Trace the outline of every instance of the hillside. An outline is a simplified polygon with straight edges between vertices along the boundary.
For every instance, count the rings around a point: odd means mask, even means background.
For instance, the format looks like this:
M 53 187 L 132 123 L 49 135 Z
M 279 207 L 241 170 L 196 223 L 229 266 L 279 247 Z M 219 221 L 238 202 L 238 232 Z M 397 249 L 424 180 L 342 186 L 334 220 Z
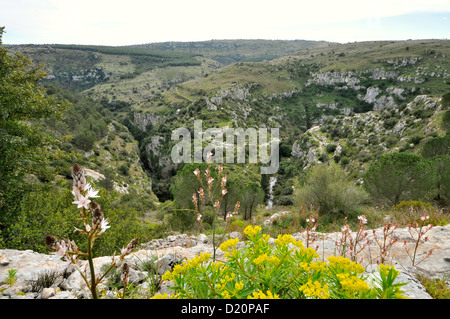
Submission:
M 303 268 L 309 275 L 310 265 L 289 256 L 313 259 L 313 241 L 320 240 L 322 254 L 351 258 L 362 266 L 363 260 L 355 257 L 367 246 L 364 263 L 369 273 L 374 263 L 398 263 L 407 270 L 402 279 L 412 283 L 407 292 L 410 297 L 444 298 L 448 296 L 448 282 L 437 277 L 448 272 L 445 242 L 448 238 L 450 191 L 450 42 L 441 40 L 360 42 L 343 44 L 296 41 L 250 41 L 241 40 L 192 43 L 171 43 L 124 47 L 57 45 L 8 46 L 12 52 L 22 52 L 36 62 L 43 62 L 47 75 L 20 56 L 14 58 L 2 47 L 3 68 L 2 87 L 2 134 L 5 159 L 1 172 L 5 176 L 0 201 L 0 257 L 3 267 L 0 271 L 10 281 L 28 279 L 26 269 L 47 260 L 49 250 L 56 249 L 96 263 L 120 252 L 119 262 L 140 243 L 146 254 L 153 249 L 161 258 L 145 264 L 153 269 L 164 260 L 169 271 L 182 261 L 172 251 L 176 246 L 180 255 L 190 260 L 196 253 L 213 251 L 212 259 L 230 256 L 228 249 L 238 244 L 237 239 L 258 240 L 248 252 L 254 254 L 256 245 L 268 252 L 274 247 L 285 255 L 241 255 L 245 270 L 270 270 L 261 277 L 270 283 L 279 269 L 288 280 L 275 293 L 284 293 Z M 244 129 L 279 128 L 279 134 L 270 130 L 270 140 L 280 139 L 277 173 L 262 174 L 263 159 L 251 164 L 251 147 L 245 148 L 239 163 L 176 163 L 172 156 L 180 145 L 172 136 L 177 128 L 186 128 L 194 139 L 202 137 L 200 147 L 210 146 L 207 134 L 219 136 L 231 128 L 246 134 Z M 20 285 L 0 288 L 0 299 L 25 294 L 27 298 L 47 298 L 61 290 L 60 298 L 71 298 L 79 294 L 80 278 L 77 274 L 61 286 L 30 293 L 18 289 Z M 239 136 L 229 139 L 215 143 L 214 155 L 220 154 L 219 146 L 231 145 L 233 153 Z M 38 258 L 27 264 L 14 262 L 25 251 Z M 296 298 L 309 281 L 305 278 L 299 287 L 291 288 Z M 158 283 L 151 295 L 158 291 L 163 277 L 151 275 Z M 293 254 L 284 248 L 306 246 Z M 194 126 L 200 122 L 203 130 L 197 133 Z M 375 288 L 370 296 L 383 297 Z M 272 263 L 273 271 L 267 268 L 260 263 Z M 228 235 L 231 239 L 215 250 Z M 91 275 L 96 267 L 89 261 Z
M 120 47 L 45 45 L 12 46 L 11 49 L 23 52 L 38 62 L 44 62 L 49 75 L 47 81 L 75 91 L 102 106 L 115 121 L 124 124 L 137 142 L 142 168 L 151 176 L 153 189 L 161 200 L 171 199 L 170 186 L 179 167 L 171 162 L 170 155 L 173 144 L 170 138 L 171 131 L 179 127 L 192 128 L 193 120 L 202 120 L 204 129 L 211 127 L 280 127 L 281 149 L 281 163 L 274 189 L 275 203 L 293 203 L 289 189 L 298 183 L 307 168 L 321 162 L 333 161 L 341 164 L 355 181 L 359 180 L 369 165 L 383 154 L 393 151 L 420 153 L 422 147 L 430 138 L 446 135 L 439 124 L 445 107 L 439 99 L 450 87 L 450 46 L 448 40 L 381 41 L 340 44 L 308 41 L 214 40 L 205 42 L 183 43 L 174 42 Z M 252 171 L 250 181 L 260 182 L 268 197 L 268 182 L 256 173 L 257 167 L 245 167 Z M 110 142 L 117 134 L 110 132 Z
M 204 127 L 279 127 L 281 136 L 281 168 L 275 188 L 275 197 L 296 183 L 296 179 L 290 180 L 315 163 L 331 160 L 342 163 L 357 181 L 371 162 L 383 154 L 392 150 L 419 152 L 429 138 L 446 135 L 439 127 L 442 110 L 439 99 L 450 87 L 449 40 L 383 41 L 340 44 L 308 41 L 214 40 L 202 42 L 184 43 L 172 42 L 120 47 L 52 45 L 11 46 L 12 50 L 23 52 L 37 62 L 44 62 L 49 75 L 46 81 L 81 93 L 110 112 L 108 116 L 126 125 L 139 144 L 139 154 L 143 168 L 149 173 L 160 198 L 172 198 L 168 190 L 177 168 L 170 160 L 170 132 L 179 127 L 192 128 L 194 118 L 202 121 Z
M 450 88 L 449 41 L 418 41 L 349 43 L 340 45 L 330 44 L 324 47 L 314 48 L 267 62 L 251 63 L 237 63 L 221 68 L 206 76 L 179 83 L 136 107 L 132 106 L 132 113 L 129 117 L 132 126 L 140 129 L 146 137 L 141 140 L 142 158 L 154 158 L 143 164 L 160 177 L 162 167 L 167 163 L 170 140 L 169 132 L 176 127 L 192 127 L 193 119 L 201 119 L 204 127 L 279 127 L 281 136 L 282 175 L 288 179 L 299 175 L 310 162 L 344 158 L 343 165 L 349 164 L 355 180 L 360 178 L 368 164 L 383 154 L 395 150 L 420 152 L 421 147 L 429 138 L 446 135 L 438 126 L 443 109 L 439 102 L 440 97 Z M 336 148 L 332 153 L 324 151 L 328 144 Z M 277 180 L 287 182 L 282 176 Z M 144 150 L 152 149 L 151 154 Z M 343 148 L 346 153 L 339 154 Z

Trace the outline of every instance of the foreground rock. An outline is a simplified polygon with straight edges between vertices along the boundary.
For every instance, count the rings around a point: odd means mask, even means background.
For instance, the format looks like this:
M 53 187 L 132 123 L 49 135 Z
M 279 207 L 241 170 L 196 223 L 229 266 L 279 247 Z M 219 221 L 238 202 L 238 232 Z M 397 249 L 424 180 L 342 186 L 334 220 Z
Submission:
M 0 299 L 63 299 L 90 298 L 90 294 L 80 274 L 75 268 L 53 255 L 42 254 L 29 250 L 0 249 Z M 394 233 L 399 242 L 390 250 L 388 262 L 395 265 L 400 274 L 398 281 L 408 283 L 404 288 L 407 297 L 415 299 L 427 299 L 431 298 L 415 276 L 419 273 L 432 277 L 450 276 L 450 225 L 435 227 L 427 233 L 429 240 L 419 247 L 416 259 L 419 262 L 426 252 L 433 248 L 433 253 L 426 259 L 413 267 L 411 261 L 403 247 L 403 240 L 407 242 L 410 247 L 413 243 L 407 229 L 398 229 Z M 130 282 L 139 287 L 144 298 L 150 284 L 155 278 L 145 270 L 151 268 L 160 275 L 172 269 L 174 265 L 204 252 L 212 253 L 213 248 L 210 239 L 203 234 L 196 236 L 188 236 L 184 234 L 170 236 L 164 239 L 155 239 L 148 243 L 141 245 L 141 249 L 126 257 L 126 261 L 130 264 Z M 336 250 L 335 243 L 340 233 L 321 234 L 317 233 L 318 238 L 314 244 L 319 246 L 317 251 L 324 260 L 329 256 L 334 255 Z M 370 244 L 359 257 L 363 257 L 362 264 L 368 273 L 375 271 L 379 248 L 374 241 L 372 232 L 369 231 Z M 94 258 L 94 265 L 97 273 L 111 262 L 110 256 Z M 5 284 L 9 269 L 17 269 L 16 282 L 11 286 Z M 114 293 L 103 283 L 100 288 L 106 298 L 115 298 Z M 163 282 L 159 289 L 161 293 L 172 291 L 167 287 L 171 283 Z M 303 233 L 295 233 L 292 237 L 303 240 Z M 217 258 L 223 258 L 223 253 L 219 249 L 216 254 Z M 241 237 L 240 233 L 230 233 L 230 237 Z M 46 278 L 46 288 L 38 284 Z M 81 262 L 80 268 L 84 269 L 86 262 Z M 242 247 L 246 244 L 241 242 L 238 247 Z M 374 230 L 379 234 L 382 228 Z

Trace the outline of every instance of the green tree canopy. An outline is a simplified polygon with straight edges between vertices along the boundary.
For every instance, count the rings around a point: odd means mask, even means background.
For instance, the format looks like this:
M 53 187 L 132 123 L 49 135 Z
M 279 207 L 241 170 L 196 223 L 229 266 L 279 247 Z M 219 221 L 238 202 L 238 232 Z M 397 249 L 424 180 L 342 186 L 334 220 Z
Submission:
M 450 134 L 445 135 L 447 136 L 441 137 L 436 137 L 429 140 L 424 144 L 422 151 L 422 156 L 426 158 L 429 158 L 442 155 L 450 155 Z
M 364 177 L 364 184 L 365 188 L 376 202 L 389 205 L 395 205 L 399 203 L 403 200 L 414 200 L 432 198 L 436 183 L 436 172 L 431 163 L 422 157 L 411 153 L 402 152 L 400 153 L 391 153 L 381 156 L 379 160 L 373 163 L 369 168 Z
M 42 65 L 35 66 L 30 59 L 20 54 L 10 54 L 5 46 L 2 46 L 2 36 L 4 32 L 4 27 L 0 27 L 0 155 L 0 224 L 6 215 L 13 210 L 13 206 L 17 207 L 26 184 L 24 180 L 27 175 L 35 174 L 39 177 L 46 171 L 48 158 L 54 153 L 53 149 L 57 141 L 47 134 L 36 125 L 37 120 L 49 117 L 61 117 L 62 113 L 67 107 L 66 103 L 58 104 L 56 100 L 48 97 L 44 89 L 38 82 L 46 76 Z

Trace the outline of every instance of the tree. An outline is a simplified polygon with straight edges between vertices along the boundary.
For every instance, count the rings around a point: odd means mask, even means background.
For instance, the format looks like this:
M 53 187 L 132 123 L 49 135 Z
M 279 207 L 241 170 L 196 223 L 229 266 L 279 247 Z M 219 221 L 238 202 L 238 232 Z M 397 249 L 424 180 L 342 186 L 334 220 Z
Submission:
M 57 140 L 48 135 L 36 125 L 37 121 L 49 117 L 61 117 L 63 111 L 68 107 L 68 103 L 58 104 L 56 100 L 48 97 L 44 88 L 39 85 L 39 81 L 46 76 L 42 65 L 35 66 L 30 59 L 20 54 L 10 54 L 6 47 L 2 46 L 2 36 L 4 32 L 4 27 L 0 27 L 0 157 L 0 213 L 0 224 L 3 229 L 5 218 L 17 208 L 27 185 L 24 178 L 30 174 L 35 174 L 39 177 L 46 172 L 48 160 L 54 152 Z
M 308 206 L 312 206 L 319 210 L 319 215 L 347 215 L 356 212 L 366 200 L 367 196 L 363 190 L 355 185 L 352 181 L 348 180 L 345 171 L 338 165 L 334 163 L 328 164 L 320 164 L 312 168 L 308 173 L 305 179 L 304 185 L 295 191 L 295 203 L 297 206 L 302 204 Z
M 443 204 L 450 204 L 450 155 L 441 155 L 432 158 L 429 160 L 431 163 L 436 175 L 436 182 L 435 186 L 437 194 L 435 199 L 443 201 Z
M 398 204 L 401 200 L 414 200 L 431 198 L 436 184 L 436 174 L 430 162 L 420 156 L 410 153 L 402 152 L 400 153 L 392 153 L 381 156 L 380 159 L 372 164 L 367 171 L 364 177 L 364 184 L 365 188 L 375 201 L 383 204 L 394 205 Z
M 206 163 L 199 163 L 197 164 L 185 164 L 182 168 L 178 170 L 173 183 L 170 189 L 174 199 L 175 204 L 177 208 L 188 209 L 194 209 L 194 205 L 192 201 L 193 194 L 197 192 L 201 186 L 194 172 L 197 167 L 201 172 L 201 176 L 203 179 L 204 185 L 206 185 L 206 181 L 204 176 L 204 172 L 207 167 Z M 211 173 L 215 179 L 216 172 L 213 169 Z M 212 203 L 206 203 L 207 205 Z
M 450 134 L 445 135 L 447 136 L 441 137 L 436 137 L 429 140 L 424 144 L 422 151 L 422 156 L 426 158 L 430 158 L 441 155 L 450 155 Z
M 253 210 L 260 204 L 264 202 L 265 193 L 258 182 L 251 182 L 242 188 L 240 199 L 240 206 L 242 210 L 243 208 L 244 214 L 244 219 L 251 219 Z

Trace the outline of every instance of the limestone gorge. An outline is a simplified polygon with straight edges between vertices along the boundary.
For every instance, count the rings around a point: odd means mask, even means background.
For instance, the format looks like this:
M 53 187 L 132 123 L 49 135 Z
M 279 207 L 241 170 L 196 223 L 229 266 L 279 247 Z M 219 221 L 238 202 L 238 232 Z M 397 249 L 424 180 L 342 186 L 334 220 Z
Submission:
M 224 262 L 251 246 L 247 227 L 260 227 L 267 247 L 276 247 L 283 236 L 289 234 L 308 248 L 316 247 L 319 262 L 333 255 L 349 258 L 365 267 L 364 277 L 376 276 L 377 263 L 393 264 L 399 272 L 398 282 L 406 282 L 405 296 L 416 299 L 448 297 L 448 277 L 450 270 L 449 214 L 450 200 L 450 41 L 444 40 L 370 41 L 343 44 L 321 41 L 214 40 L 199 42 L 169 42 L 117 47 L 86 45 L 6 45 L 1 59 L 19 52 L 35 63 L 43 62 L 46 75 L 35 74 L 33 85 L 57 106 L 68 105 L 59 115 L 30 108 L 26 117 L 12 107 L 3 116 L 19 128 L 6 137 L 27 132 L 23 123 L 54 139 L 16 139 L 22 141 L 44 141 L 46 156 L 31 148 L 16 149 L 13 139 L 5 139 L 4 176 L 9 176 L 1 190 L 0 247 L 0 297 L 4 299 L 57 299 L 92 298 L 80 273 L 49 251 L 45 244 L 46 235 L 52 233 L 60 240 L 74 240 L 82 251 L 93 242 L 72 231 L 74 227 L 89 233 L 90 221 L 80 224 L 79 213 L 73 204 L 71 167 L 78 162 L 83 168 L 89 185 L 99 191 L 98 203 L 111 226 L 97 239 L 90 266 L 86 255 L 81 256 L 80 268 L 92 266 L 101 274 L 132 238 L 140 238 L 140 244 L 122 260 L 129 266 L 125 290 L 119 267 L 110 273 L 97 287 L 102 298 L 146 298 L 171 295 L 175 284 L 164 276 L 205 252 Z M 24 106 L 29 102 L 12 88 L 22 83 L 13 76 L 26 71 L 18 68 L 5 78 L 4 96 L 22 97 Z M 215 160 L 220 155 L 219 146 L 230 151 L 232 161 L 205 164 L 207 150 Z M 248 132 L 265 132 L 267 139 L 253 153 Z M 182 149 L 186 159 L 200 150 L 200 161 L 173 161 L 173 153 Z M 276 161 L 265 161 L 264 153 L 277 154 L 275 171 L 265 175 L 263 169 Z M 181 127 L 189 137 L 186 149 L 172 135 Z M 208 137 L 225 135 L 227 131 L 242 132 L 213 145 Z M 267 256 L 266 266 L 252 269 L 269 269 L 278 256 Z M 444 285 L 433 294 L 428 280 Z M 242 284 L 237 280 L 227 293 L 237 293 Z M 237 248 L 232 253 L 219 245 L 231 239 L 227 244 Z M 379 247 L 382 236 L 393 244 L 388 247 Z M 321 289 L 331 283 L 316 279 Z M 248 145 L 237 145 L 241 136 Z M 195 130 L 198 123 L 202 124 L 202 131 Z M 309 288 L 307 279 L 300 287 Z M 418 228 L 427 233 L 413 233 Z M 283 293 L 283 288 L 270 293 Z

